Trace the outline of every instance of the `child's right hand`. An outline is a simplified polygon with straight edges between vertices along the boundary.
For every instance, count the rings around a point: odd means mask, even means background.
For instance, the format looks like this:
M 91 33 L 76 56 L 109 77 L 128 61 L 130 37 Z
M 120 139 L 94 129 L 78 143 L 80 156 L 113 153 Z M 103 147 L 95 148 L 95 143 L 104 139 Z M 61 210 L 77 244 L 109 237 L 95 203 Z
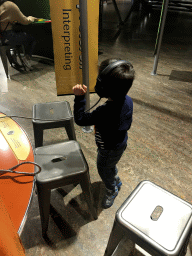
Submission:
M 79 84 L 76 85 L 72 88 L 75 95 L 77 96 L 86 94 L 87 90 L 87 86 Z

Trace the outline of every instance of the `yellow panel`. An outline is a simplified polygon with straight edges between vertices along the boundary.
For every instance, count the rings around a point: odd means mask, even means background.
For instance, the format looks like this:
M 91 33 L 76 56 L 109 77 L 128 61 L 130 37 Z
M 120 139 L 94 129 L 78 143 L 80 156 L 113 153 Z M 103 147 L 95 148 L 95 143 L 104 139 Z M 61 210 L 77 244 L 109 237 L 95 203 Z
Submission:
M 52 29 L 54 52 L 55 71 L 56 75 L 57 95 L 73 94 L 72 87 L 78 83 L 82 83 L 82 62 L 80 45 L 81 43 L 80 32 L 79 28 L 80 24 L 79 0 L 50 0 L 50 8 L 52 24 Z M 94 87 L 96 82 L 98 61 L 98 32 L 99 10 L 99 0 L 88 0 L 88 22 L 89 62 L 89 88 L 90 92 L 94 92 Z
M 18 160 L 26 160 L 30 152 L 30 145 L 27 138 L 25 134 L 22 130 L 11 118 L 7 117 L 3 118 L 0 118 L 0 126 L 0 130 L 10 147 Z M 0 114 L 0 117 L 4 116 L 6 115 Z
M 58 95 L 67 94 L 72 94 L 72 87 L 77 83 L 81 83 L 82 79 L 82 72 L 80 60 L 81 51 L 78 49 L 80 48 L 79 43 L 80 40 L 79 35 L 80 33 L 79 28 L 80 24 L 79 17 L 79 10 L 76 6 L 79 4 L 78 0 L 69 1 L 71 0 L 64 1 L 62 0 L 50 0 L 50 6 L 52 25 L 52 29 L 54 52 L 54 57 L 56 78 L 57 92 Z

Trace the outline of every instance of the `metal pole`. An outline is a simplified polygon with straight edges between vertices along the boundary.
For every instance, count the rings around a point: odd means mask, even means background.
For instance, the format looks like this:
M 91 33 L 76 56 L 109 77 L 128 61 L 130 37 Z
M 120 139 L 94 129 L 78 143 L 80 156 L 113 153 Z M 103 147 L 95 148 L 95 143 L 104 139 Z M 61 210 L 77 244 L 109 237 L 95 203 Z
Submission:
M 99 35 L 100 37 L 102 33 L 103 23 L 103 1 L 105 0 L 100 0 L 99 5 Z
M 87 0 L 79 0 L 80 14 L 80 23 L 81 41 L 82 60 L 82 66 L 83 82 L 87 87 L 87 92 L 85 96 L 86 98 L 86 110 L 90 108 L 90 103 L 89 84 L 89 61 L 88 42 L 88 35 L 87 8 Z M 93 128 L 89 126 L 83 128 L 83 131 L 88 133 L 93 131 Z
M 169 2 L 169 0 L 164 0 L 162 4 L 162 8 L 160 20 L 158 33 L 157 35 L 157 39 L 155 51 L 155 56 L 153 70 L 151 74 L 152 75 L 156 75 L 157 68 L 159 56 L 162 40 L 164 29 L 167 13 Z

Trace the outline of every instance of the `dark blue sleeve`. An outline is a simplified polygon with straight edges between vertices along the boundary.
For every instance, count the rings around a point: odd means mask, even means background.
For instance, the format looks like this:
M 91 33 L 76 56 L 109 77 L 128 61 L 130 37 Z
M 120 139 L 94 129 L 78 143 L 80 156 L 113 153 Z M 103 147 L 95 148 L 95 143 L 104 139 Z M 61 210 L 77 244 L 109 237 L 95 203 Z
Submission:
M 102 106 L 100 106 L 95 110 L 90 113 L 89 112 L 85 113 L 86 100 L 84 95 L 82 96 L 75 96 L 74 103 L 74 119 L 76 124 L 80 126 L 86 126 L 98 124 L 97 123 L 100 119 L 101 121 L 102 110 L 101 112 Z

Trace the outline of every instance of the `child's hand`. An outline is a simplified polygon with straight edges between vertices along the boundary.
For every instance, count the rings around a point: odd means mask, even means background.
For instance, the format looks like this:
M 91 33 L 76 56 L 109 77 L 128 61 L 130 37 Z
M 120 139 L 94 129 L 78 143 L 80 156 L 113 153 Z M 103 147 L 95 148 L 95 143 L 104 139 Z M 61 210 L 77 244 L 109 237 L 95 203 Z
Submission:
M 76 96 L 83 95 L 87 92 L 87 86 L 79 84 L 76 85 L 72 88 L 74 93 Z

